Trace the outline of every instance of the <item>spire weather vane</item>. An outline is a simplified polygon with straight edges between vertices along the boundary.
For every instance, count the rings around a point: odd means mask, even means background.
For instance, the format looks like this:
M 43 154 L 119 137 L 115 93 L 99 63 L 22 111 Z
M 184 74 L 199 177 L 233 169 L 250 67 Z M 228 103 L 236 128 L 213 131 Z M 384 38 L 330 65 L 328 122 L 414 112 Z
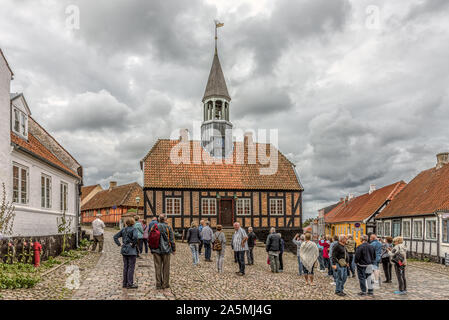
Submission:
M 218 40 L 217 34 L 217 30 L 219 27 L 223 27 L 224 25 L 225 24 L 218 21 L 219 20 L 214 20 L 215 24 L 215 54 L 217 54 L 217 38 Z

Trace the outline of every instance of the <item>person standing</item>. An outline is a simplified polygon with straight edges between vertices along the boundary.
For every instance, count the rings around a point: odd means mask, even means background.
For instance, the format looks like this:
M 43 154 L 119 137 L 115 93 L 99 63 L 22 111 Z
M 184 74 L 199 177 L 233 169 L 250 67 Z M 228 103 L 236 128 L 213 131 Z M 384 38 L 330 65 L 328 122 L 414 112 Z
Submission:
M 346 241 L 346 235 L 340 235 L 338 238 L 338 242 L 334 245 L 332 249 L 332 253 L 331 257 L 334 271 L 335 271 L 335 275 L 336 287 L 335 294 L 341 296 L 347 296 L 344 292 L 344 285 L 347 279 L 348 271 L 347 271 L 349 264 L 349 256 L 345 247 Z
M 350 262 L 349 266 L 349 270 L 352 275 L 353 279 L 355 276 L 355 270 L 353 262 L 355 253 L 356 245 L 355 239 L 354 241 L 352 233 L 347 236 L 348 239 L 345 246 L 349 256 L 349 260 Z M 349 277 L 349 273 L 348 271 L 348 275 Z
M 332 240 L 329 247 L 329 253 L 331 269 L 332 273 L 331 275 L 333 279 L 332 285 L 336 285 L 336 275 L 337 277 L 336 270 L 338 269 L 334 268 L 334 264 L 332 258 L 332 253 L 334 246 L 338 244 L 338 242 L 339 236 L 335 235 L 334 235 L 331 240 Z
M 175 254 L 176 250 L 173 231 L 171 227 L 166 223 L 166 218 L 165 214 L 160 214 L 158 221 L 159 221 L 156 225 L 160 234 L 159 244 L 158 248 L 151 248 L 151 253 L 153 254 L 153 258 L 155 270 L 156 286 L 158 290 L 162 289 L 166 289 L 170 287 L 169 281 L 170 273 L 170 255 Z M 151 238 L 151 231 L 150 236 Z
M 332 276 L 333 274 L 333 272 L 331 266 L 329 254 L 329 249 L 330 245 L 329 240 L 330 239 L 329 236 L 325 236 L 324 239 L 320 240 L 319 243 L 322 247 L 323 245 L 323 261 L 325 265 L 325 266 L 328 270 L 328 276 Z
M 101 218 L 102 217 L 101 213 L 97 213 L 96 218 L 92 223 L 93 235 L 93 240 L 94 240 L 93 244 L 92 251 L 96 251 L 97 242 L 98 244 L 99 242 L 99 252 L 103 253 L 104 252 L 103 248 L 104 242 L 104 231 L 105 225 Z
M 134 218 L 135 222 L 134 227 L 134 229 L 135 227 L 138 233 L 138 239 L 137 254 L 137 258 L 141 258 L 140 255 L 141 252 L 142 254 L 143 238 L 143 229 L 142 225 L 140 221 L 140 218 L 137 214 Z
M 212 238 L 213 248 L 216 252 L 217 266 L 217 270 L 219 273 L 223 273 L 223 267 L 225 251 L 226 242 L 226 238 L 223 232 L 222 231 L 222 227 L 221 225 L 217 225 L 216 229 L 217 229 Z
M 279 260 L 279 272 L 282 273 L 283 271 L 283 255 L 285 247 L 285 243 L 282 237 L 282 234 L 280 233 L 278 233 L 278 235 L 280 238 L 280 243 Z
M 157 225 L 158 220 L 157 222 L 157 217 L 153 217 L 150 223 L 149 224 L 149 230 L 150 232 L 152 228 L 156 223 Z
M 204 220 L 202 219 L 201 221 L 200 219 L 200 223 L 198 228 L 200 233 L 200 238 L 199 251 L 199 255 L 202 255 L 203 241 L 201 235 L 202 230 L 204 226 Z
M 236 252 L 238 257 L 239 271 L 235 273 L 239 275 L 239 276 L 243 276 L 245 273 L 245 253 L 248 249 L 248 242 L 247 244 L 248 237 L 246 233 L 242 227 L 241 229 L 240 223 L 236 222 L 234 224 L 234 228 L 235 232 L 232 237 L 232 249 Z
M 318 270 L 321 272 L 325 272 L 325 268 L 326 270 L 323 254 L 324 247 L 320 244 L 323 239 L 324 241 L 324 236 L 320 236 L 320 238 L 317 244 L 317 246 L 319 250 L 319 254 L 318 258 L 319 266 L 320 269 Z
M 133 227 L 135 223 L 134 218 L 128 218 L 125 223 L 125 227 L 115 234 L 113 238 L 115 243 L 119 246 L 121 246 L 121 253 L 123 257 L 124 266 L 123 269 L 123 288 L 133 289 L 137 289 L 138 287 L 134 282 L 134 272 L 136 260 L 137 252 L 136 246 L 137 248 L 138 237 L 137 230 Z M 119 238 L 123 238 L 122 239 L 123 244 L 120 243 Z
M 254 234 L 253 229 L 254 228 L 250 227 L 248 229 L 248 246 L 247 257 L 248 265 L 253 265 L 254 263 L 254 259 L 253 250 L 255 246 L 257 238 L 255 232 Z
M 370 237 L 370 245 L 374 247 L 376 255 L 376 259 L 373 263 L 373 282 L 375 287 L 379 288 L 380 284 L 380 275 L 379 264 L 381 260 L 382 245 L 379 241 L 376 234 L 371 234 Z
M 145 248 L 145 254 L 148 254 L 148 241 L 149 229 L 149 225 L 148 223 L 147 225 L 145 220 L 142 220 L 143 234 L 143 238 L 142 242 Z
M 369 244 L 367 235 L 363 235 L 361 238 L 362 244 L 357 247 L 355 254 L 355 262 L 357 267 L 357 271 L 361 292 L 359 292 L 359 295 L 363 296 L 367 294 L 369 295 L 373 295 L 373 289 L 371 276 L 372 272 L 372 265 L 376 258 L 375 248 Z M 368 292 L 366 291 L 368 286 Z
M 193 265 L 196 266 L 199 264 L 199 253 L 200 235 L 199 230 L 197 227 L 195 222 L 191 222 L 191 226 L 188 230 L 186 238 L 187 241 L 191 250 L 192 255 Z
M 406 283 L 405 270 L 407 262 L 406 257 L 407 251 L 407 247 L 403 242 L 403 238 L 399 236 L 393 239 L 393 245 L 394 245 L 393 249 L 389 249 L 389 254 L 394 265 L 396 274 L 398 280 L 399 290 L 394 292 L 396 294 L 403 295 L 407 294 L 407 288 Z
M 309 285 L 309 284 L 313 286 L 313 276 L 314 266 L 317 260 L 319 255 L 319 251 L 317 246 L 311 239 L 312 237 L 310 233 L 305 233 L 304 240 L 301 245 L 300 250 L 300 259 L 303 266 L 303 270 L 305 277 L 306 284 Z
M 205 261 L 208 262 L 212 262 L 211 257 L 211 244 L 213 233 L 212 229 L 210 227 L 210 222 L 206 221 L 204 226 L 201 232 L 201 236 L 203 243 L 205 251 L 204 256 L 205 254 Z
M 392 266 L 391 259 L 389 254 L 389 250 L 393 248 L 392 241 L 393 243 L 393 238 L 388 236 L 389 237 L 386 237 L 382 246 L 381 260 L 384 272 L 386 279 L 382 282 L 385 283 L 392 283 Z
M 304 235 L 302 235 L 296 234 L 293 239 L 293 243 L 297 246 L 297 250 L 298 268 L 298 275 L 301 276 L 303 275 L 303 266 L 301 262 L 300 253 L 300 249 L 303 242 L 305 238 Z
M 281 248 L 281 239 L 277 233 L 276 232 L 274 227 L 272 227 L 266 241 L 266 252 L 268 253 L 270 264 L 271 270 L 274 274 L 279 272 L 279 255 Z

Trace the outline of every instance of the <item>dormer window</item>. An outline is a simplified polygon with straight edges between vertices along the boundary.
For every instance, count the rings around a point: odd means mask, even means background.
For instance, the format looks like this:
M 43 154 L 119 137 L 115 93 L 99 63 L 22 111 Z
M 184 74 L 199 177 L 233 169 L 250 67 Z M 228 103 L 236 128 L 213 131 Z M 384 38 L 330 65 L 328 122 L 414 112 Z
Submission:
M 26 139 L 27 139 L 27 132 L 28 126 L 27 119 L 27 115 L 23 112 L 16 108 L 13 108 L 13 116 L 14 114 L 12 121 L 13 121 L 12 126 L 13 132 Z

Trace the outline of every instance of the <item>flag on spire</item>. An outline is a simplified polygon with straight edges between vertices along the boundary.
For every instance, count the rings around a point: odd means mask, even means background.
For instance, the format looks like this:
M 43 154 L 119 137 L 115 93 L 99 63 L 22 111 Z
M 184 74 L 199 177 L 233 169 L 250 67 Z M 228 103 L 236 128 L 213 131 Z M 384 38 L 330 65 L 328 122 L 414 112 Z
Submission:
M 215 20 L 216 28 L 223 27 L 224 25 L 224 23 L 222 23 L 217 20 Z

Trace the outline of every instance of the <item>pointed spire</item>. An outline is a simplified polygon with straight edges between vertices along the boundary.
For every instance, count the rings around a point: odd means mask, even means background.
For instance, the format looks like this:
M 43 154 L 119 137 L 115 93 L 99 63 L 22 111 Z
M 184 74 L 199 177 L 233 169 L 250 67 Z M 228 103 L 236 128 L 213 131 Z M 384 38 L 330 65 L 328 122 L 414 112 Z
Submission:
M 231 99 L 228 92 L 224 76 L 217 53 L 215 53 L 206 88 L 203 98 L 203 103 L 207 98 L 216 97 L 227 98 L 230 102 Z

